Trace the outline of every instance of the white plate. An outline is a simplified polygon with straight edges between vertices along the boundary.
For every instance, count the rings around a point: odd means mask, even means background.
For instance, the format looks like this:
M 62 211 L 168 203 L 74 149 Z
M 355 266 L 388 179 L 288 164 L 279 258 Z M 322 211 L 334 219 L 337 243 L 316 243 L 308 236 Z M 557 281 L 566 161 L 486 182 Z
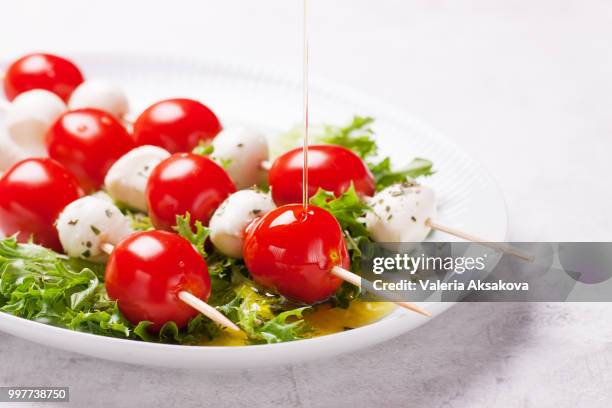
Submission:
M 137 113 L 149 104 L 163 98 L 183 96 L 199 99 L 212 107 L 226 124 L 239 122 L 255 126 L 273 135 L 288 129 L 301 119 L 301 84 L 298 72 L 292 76 L 237 63 L 225 63 L 177 59 L 110 55 L 86 55 L 74 58 L 90 78 L 99 77 L 110 78 L 123 85 L 131 99 L 133 112 Z M 312 117 L 314 122 L 344 123 L 354 114 L 374 116 L 382 154 L 391 156 L 397 166 L 416 156 L 431 158 L 438 173 L 426 180 L 439 194 L 439 220 L 494 241 L 502 241 L 506 238 L 507 216 L 503 198 L 492 179 L 484 169 L 448 139 L 406 114 L 375 99 L 338 86 L 330 82 L 314 78 L 311 87 Z M 282 344 L 235 347 L 197 347 L 155 344 L 97 336 L 53 327 L 0 313 L 0 330 L 42 344 L 101 358 L 137 364 L 204 369 L 247 368 L 295 363 L 352 351 L 379 343 L 404 333 L 428 321 L 426 317 L 398 310 L 377 323 L 349 331 L 317 338 Z M 453 305 L 448 303 L 432 303 L 425 306 L 436 316 Z M 448 241 L 452 238 L 435 232 L 430 239 Z

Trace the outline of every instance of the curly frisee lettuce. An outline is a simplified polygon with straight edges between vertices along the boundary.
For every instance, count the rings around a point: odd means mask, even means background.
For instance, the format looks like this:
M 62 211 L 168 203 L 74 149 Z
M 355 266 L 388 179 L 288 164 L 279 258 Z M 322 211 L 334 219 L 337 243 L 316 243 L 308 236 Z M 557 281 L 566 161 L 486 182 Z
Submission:
M 393 170 L 390 157 L 377 158 L 378 152 L 378 147 L 374 139 L 375 134 L 371 126 L 374 122 L 374 118 L 355 116 L 350 124 L 344 127 L 339 127 L 328 125 L 323 127 L 324 131 L 322 135 L 318 136 L 317 140 L 324 143 L 339 145 L 348 148 L 360 156 L 366 163 L 375 178 L 377 192 L 393 184 L 400 183 L 420 177 L 433 175 L 433 163 L 427 159 L 419 158 L 415 158 L 403 168 Z

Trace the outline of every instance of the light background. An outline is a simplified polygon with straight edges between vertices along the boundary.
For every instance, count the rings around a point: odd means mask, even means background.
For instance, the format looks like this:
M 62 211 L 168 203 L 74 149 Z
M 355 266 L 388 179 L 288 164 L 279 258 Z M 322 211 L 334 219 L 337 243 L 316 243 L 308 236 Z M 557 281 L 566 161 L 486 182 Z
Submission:
M 386 99 L 452 137 L 490 170 L 507 198 L 511 240 L 608 240 L 612 239 L 611 192 L 612 114 L 612 2 L 593 0 L 312 0 L 312 73 Z M 460 407 L 515 406 L 538 407 L 609 406 L 612 395 L 612 337 L 608 305 L 556 304 L 462 304 L 426 325 L 402 337 L 362 353 L 304 365 L 272 369 L 210 374 L 136 367 L 97 360 L 40 346 L 0 334 L 0 385 L 69 385 L 75 406 L 214 406 L 219 408 L 238 406 L 385 406 Z M 301 70 L 301 0 L 134 1 L 22 1 L 0 1 L 0 57 L 5 60 L 36 49 L 66 54 L 86 51 L 181 55 L 236 59 L 289 69 Z

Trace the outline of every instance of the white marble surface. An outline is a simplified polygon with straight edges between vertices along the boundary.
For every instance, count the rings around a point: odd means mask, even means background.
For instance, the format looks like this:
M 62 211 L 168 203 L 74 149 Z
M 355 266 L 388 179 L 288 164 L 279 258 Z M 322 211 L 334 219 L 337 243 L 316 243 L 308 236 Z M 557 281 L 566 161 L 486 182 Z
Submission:
M 488 167 L 507 197 L 512 240 L 608 240 L 612 238 L 611 195 L 607 182 L 612 165 L 612 3 L 605 0 L 375 0 L 313 0 L 312 72 L 390 100 L 455 138 Z M 70 385 L 73 406 L 224 407 L 245 406 L 328 407 L 332 406 L 455 407 L 523 406 L 528 407 L 608 407 L 612 400 L 612 335 L 607 314 L 612 311 L 609 304 L 462 304 L 409 334 L 363 353 L 293 367 L 239 372 L 204 373 L 136 367 L 97 360 L 40 346 L 0 334 L 0 385 Z M 58 52 L 113 51 L 230 57 L 298 69 L 300 62 L 300 2 L 296 0 L 156 1 L 20 1 L 0 4 L 2 57 L 11 57 L 36 48 Z

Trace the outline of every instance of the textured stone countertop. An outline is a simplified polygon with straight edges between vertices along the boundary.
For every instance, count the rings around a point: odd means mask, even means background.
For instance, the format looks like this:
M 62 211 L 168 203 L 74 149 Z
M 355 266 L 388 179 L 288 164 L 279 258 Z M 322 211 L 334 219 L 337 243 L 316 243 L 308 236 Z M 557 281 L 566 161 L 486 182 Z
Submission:
M 447 1 L 439 0 L 312 0 L 312 72 L 386 99 L 451 136 L 490 170 L 507 198 L 510 221 L 510 237 L 515 240 L 608 240 L 612 239 L 611 190 L 606 184 L 612 169 L 612 5 L 609 1 L 497 0 Z M 427 324 L 403 336 L 360 353 L 302 365 L 259 370 L 206 373 L 138 367 L 104 361 L 49 348 L 0 333 L 0 385 L 70 385 L 73 406 L 221 407 L 309 407 L 480 407 L 505 406 L 546 407 L 609 407 L 612 400 L 612 332 L 607 315 L 612 309 L 609 304 L 460 304 Z M 0 5 L 3 59 L 31 50 L 157 53 L 229 57 L 299 70 L 300 57 L 299 0 L 160 1 L 140 2 L 98 1 L 86 2 L 21 0 Z

